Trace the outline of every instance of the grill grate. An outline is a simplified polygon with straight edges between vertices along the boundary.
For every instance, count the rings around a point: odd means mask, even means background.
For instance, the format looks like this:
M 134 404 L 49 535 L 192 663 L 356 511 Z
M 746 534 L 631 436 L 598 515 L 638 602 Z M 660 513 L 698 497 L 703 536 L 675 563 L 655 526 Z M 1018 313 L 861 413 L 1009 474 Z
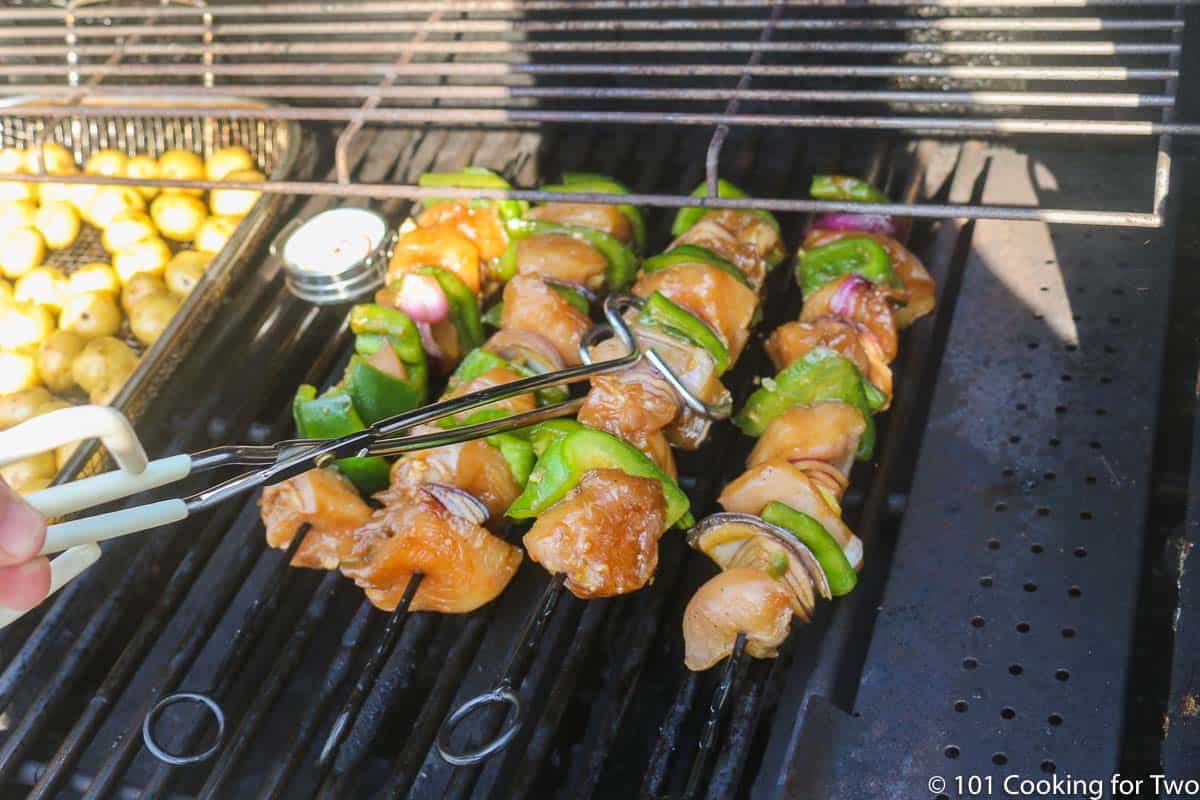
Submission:
M 644 0 L 637 2 L 443 1 L 439 2 L 295 3 L 124 6 L 100 3 L 66 9 L 24 8 L 1 10 L 0 55 L 9 88 L 42 99 L 36 110 L 50 118 L 90 114 L 66 101 L 112 93 L 183 94 L 195 102 L 194 114 L 229 117 L 229 110 L 205 107 L 205 96 L 214 92 L 290 101 L 288 108 L 238 112 L 247 120 L 260 117 L 348 123 L 343 146 L 368 124 L 519 126 L 554 124 L 676 125 L 706 129 L 715 137 L 706 173 L 712 187 L 721 168 L 719 144 L 727 127 L 921 132 L 944 136 L 1087 136 L 1123 140 L 1128 149 L 1157 148 L 1161 162 L 1169 161 L 1171 135 L 1197 135 L 1200 127 L 1173 119 L 1186 1 L 1094 0 L 1083 2 L 943 0 L 937 3 L 885 0 L 849 5 L 831 0 Z M 1085 207 L 1064 209 L 988 204 L 914 204 L 902 211 L 915 216 L 1029 219 L 1084 224 L 1159 226 L 1170 177 L 1162 168 L 1142 211 Z M 417 186 L 352 181 L 344 168 L 329 182 L 274 183 L 272 192 L 416 199 L 426 195 Z M 791 186 L 748 202 L 777 211 L 810 212 L 845 207 L 796 199 Z M 677 194 L 654 194 L 637 181 L 638 197 L 606 200 L 677 207 L 689 202 Z M 543 199 L 532 191 L 512 196 Z

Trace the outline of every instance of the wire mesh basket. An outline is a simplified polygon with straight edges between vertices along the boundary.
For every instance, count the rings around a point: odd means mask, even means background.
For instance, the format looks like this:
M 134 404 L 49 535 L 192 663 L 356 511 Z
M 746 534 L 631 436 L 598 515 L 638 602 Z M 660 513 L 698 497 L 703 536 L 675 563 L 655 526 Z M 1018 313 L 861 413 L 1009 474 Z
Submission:
M 45 102 L 25 97 L 11 98 L 0 104 L 0 146 L 30 149 L 48 141 L 70 149 L 78 165 L 100 149 L 117 149 L 129 155 L 159 156 L 168 149 L 185 149 L 206 157 L 219 147 L 240 146 L 251 152 L 260 170 L 273 181 L 291 177 L 298 161 L 301 135 L 296 121 L 188 116 L 187 109 L 196 99 L 167 96 L 153 97 L 119 97 L 85 98 L 78 105 L 92 108 L 109 106 L 162 108 L 162 116 L 94 116 L 49 119 L 21 113 L 22 106 Z M 126 328 L 121 333 L 141 356 L 137 368 L 111 403 L 136 421 L 191 349 L 231 283 L 249 267 L 249 261 L 269 233 L 273 220 L 287 198 L 276 194 L 262 194 L 192 291 L 185 299 L 158 340 L 147 349 L 137 344 Z M 100 241 L 99 231 L 87 224 L 71 247 L 49 252 L 44 263 L 68 273 L 85 264 L 111 260 Z M 103 470 L 105 455 L 93 444 L 81 446 L 59 473 L 58 482 Z M 263 104 L 245 99 L 206 97 L 203 104 L 243 108 L 261 108 Z

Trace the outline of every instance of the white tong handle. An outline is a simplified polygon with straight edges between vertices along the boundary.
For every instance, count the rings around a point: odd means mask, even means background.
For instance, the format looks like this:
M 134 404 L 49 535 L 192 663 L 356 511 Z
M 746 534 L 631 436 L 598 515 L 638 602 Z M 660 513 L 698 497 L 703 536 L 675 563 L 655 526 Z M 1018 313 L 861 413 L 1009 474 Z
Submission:
M 68 549 L 51 562 L 51 583 L 48 595 L 52 595 L 73 579 L 90 567 L 100 558 L 101 550 L 97 544 L 91 543 Z M 18 620 L 28 612 L 12 610 L 0 607 L 0 630 Z
M 32 493 L 24 499 L 46 517 L 55 517 L 79 511 L 182 479 L 191 472 L 192 461 L 190 455 L 182 454 L 149 462 L 132 426 L 122 413 L 112 408 L 92 405 L 57 410 L 30 420 L 0 434 L 0 467 L 69 443 L 99 437 L 118 465 L 117 470 Z M 186 505 L 181 499 L 172 499 L 49 526 L 42 555 L 50 554 L 180 521 L 188 516 Z

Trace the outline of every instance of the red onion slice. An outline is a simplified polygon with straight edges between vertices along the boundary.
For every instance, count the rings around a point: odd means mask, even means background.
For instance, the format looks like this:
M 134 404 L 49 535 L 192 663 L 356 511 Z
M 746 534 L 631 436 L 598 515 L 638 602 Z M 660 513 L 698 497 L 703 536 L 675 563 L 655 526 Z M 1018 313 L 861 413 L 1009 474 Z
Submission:
M 440 322 L 448 318 L 450 310 L 449 300 L 434 276 L 426 275 L 406 274 L 403 279 L 398 295 L 395 300 L 396 306 L 411 318 L 414 322 L 431 324 Z
M 908 219 L 885 214 L 871 213 L 830 212 L 816 216 L 807 228 L 806 233 L 820 229 L 843 231 L 860 231 L 885 235 L 895 238 L 905 238 L 909 228 Z
M 859 275 L 850 275 L 843 279 L 842 283 L 835 291 L 830 301 L 829 306 L 834 313 L 840 316 L 848 316 L 853 312 L 855 299 L 858 294 L 869 289 L 871 283 Z
M 440 483 L 425 483 L 422 488 L 436 499 L 442 506 L 455 515 L 463 518 L 476 525 L 481 525 L 486 522 L 490 514 L 486 505 L 472 494 L 452 485 Z
M 429 358 L 435 361 L 441 361 L 445 359 L 446 355 L 437 342 L 433 334 L 430 323 L 418 321 L 415 324 L 421 339 L 422 347 Z
M 565 364 L 555 345 L 548 339 L 540 334 L 531 331 L 516 329 L 503 329 L 494 334 L 485 345 L 485 349 L 511 362 L 523 363 L 538 373 L 550 372 L 564 368 Z

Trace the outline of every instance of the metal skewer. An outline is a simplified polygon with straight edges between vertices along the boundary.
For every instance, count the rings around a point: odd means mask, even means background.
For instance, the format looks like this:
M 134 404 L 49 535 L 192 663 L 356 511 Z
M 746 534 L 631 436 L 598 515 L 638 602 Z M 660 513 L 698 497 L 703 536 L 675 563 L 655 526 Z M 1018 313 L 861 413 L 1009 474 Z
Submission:
M 710 755 L 716 743 L 728 700 L 736 683 L 738 683 L 745 664 L 746 633 L 739 632 L 719 683 L 714 692 L 704 724 L 695 756 L 683 796 L 683 800 L 692 800 L 696 795 L 705 772 Z

